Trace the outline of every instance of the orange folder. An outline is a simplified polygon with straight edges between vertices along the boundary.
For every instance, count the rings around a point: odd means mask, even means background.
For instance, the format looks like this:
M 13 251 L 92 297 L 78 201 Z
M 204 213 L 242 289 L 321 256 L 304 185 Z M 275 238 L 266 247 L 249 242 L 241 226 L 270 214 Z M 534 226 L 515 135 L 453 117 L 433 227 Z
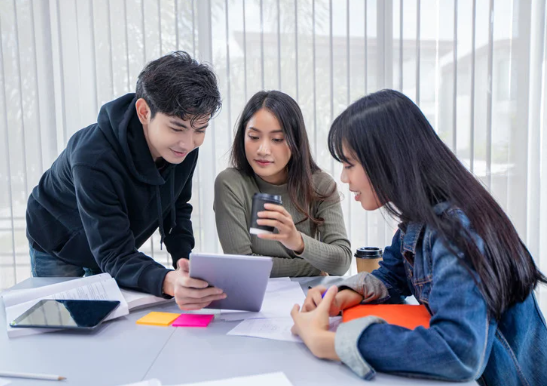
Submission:
M 385 320 L 387 323 L 404 327 L 412 330 L 419 326 L 422 326 L 428 329 L 431 316 L 424 305 L 390 304 L 381 304 L 377 305 L 359 305 L 343 310 L 342 321 L 347 322 L 351 320 L 368 316 L 377 316 Z

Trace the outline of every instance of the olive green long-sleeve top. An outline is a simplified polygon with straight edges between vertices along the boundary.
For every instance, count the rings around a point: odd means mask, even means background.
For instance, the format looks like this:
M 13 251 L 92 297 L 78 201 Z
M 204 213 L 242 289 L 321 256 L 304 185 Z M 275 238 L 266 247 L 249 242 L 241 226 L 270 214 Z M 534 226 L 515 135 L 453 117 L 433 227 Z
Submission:
M 312 205 L 312 211 L 315 218 L 324 218 L 324 223 L 318 226 L 308 219 L 299 223 L 305 216 L 297 210 L 289 196 L 287 184 L 273 185 L 256 176 L 249 177 L 232 168 L 228 168 L 219 174 L 215 181 L 214 209 L 218 234 L 224 253 L 230 254 L 271 256 L 273 261 L 272 277 L 293 276 L 318 276 L 322 271 L 334 275 L 343 275 L 349 268 L 352 259 L 350 245 L 346 232 L 338 190 L 334 192 L 331 196 Z M 298 231 L 302 234 L 304 249 L 300 255 L 287 248 L 278 241 L 261 239 L 249 233 L 253 195 L 258 192 L 270 194 L 281 195 L 283 206 L 291 215 Z M 316 191 L 324 195 L 330 192 L 335 182 L 326 172 L 316 172 L 313 176 L 313 181 Z

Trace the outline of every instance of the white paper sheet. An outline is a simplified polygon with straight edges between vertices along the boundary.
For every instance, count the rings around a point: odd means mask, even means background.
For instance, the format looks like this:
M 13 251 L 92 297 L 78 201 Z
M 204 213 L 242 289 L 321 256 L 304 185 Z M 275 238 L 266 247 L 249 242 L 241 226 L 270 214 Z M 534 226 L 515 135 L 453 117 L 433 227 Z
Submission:
M 291 281 L 290 277 L 277 277 L 275 278 L 270 278 L 269 280 L 270 282 L 275 281 L 289 281 L 289 282 Z
M 305 295 L 301 288 L 299 283 L 288 280 L 270 279 L 266 291 L 262 307 L 260 312 L 248 312 L 225 310 L 221 311 L 220 319 L 227 321 L 234 321 L 243 320 L 251 318 L 270 318 L 289 317 L 292 307 L 296 304 L 302 305 L 305 299 Z
M 301 339 L 291 333 L 291 327 L 293 326 L 293 322 L 292 318 L 271 318 L 267 319 L 246 319 L 239 324 L 233 329 L 227 333 L 227 335 L 248 336 L 276 340 L 296 342 L 302 343 Z M 335 332 L 341 322 L 341 317 L 330 317 L 329 322 L 330 327 L 329 330 Z
M 6 309 L 6 323 L 7 333 L 10 338 L 55 331 L 51 329 L 13 328 L 9 326 L 10 322 L 22 314 L 41 299 L 67 299 L 116 300 L 120 301 L 120 305 L 106 320 L 114 319 L 129 314 L 128 305 L 121 292 L 115 280 L 108 274 L 101 274 L 93 276 L 82 278 L 47 286 L 25 290 L 11 291 L 3 296 L 4 302 Z
M 228 332 L 227 335 L 248 336 L 268 339 L 286 341 L 297 342 L 302 343 L 302 341 L 299 337 L 295 336 L 291 333 L 291 327 L 293 326 L 293 322 L 291 318 L 270 318 L 268 319 L 248 319 L 244 320 L 233 329 Z
M 107 273 L 102 273 L 102 274 L 85 277 L 80 279 L 76 279 L 45 286 L 35 288 L 16 290 L 11 290 L 3 293 L 3 298 L 5 307 L 9 307 L 12 305 L 22 303 L 31 300 L 69 290 L 74 288 L 108 280 L 112 277 Z
M 119 288 L 122 294 L 128 305 L 128 308 L 130 311 L 154 305 L 166 303 L 175 301 L 173 299 L 167 299 L 159 297 L 146 293 L 131 290 L 123 288 Z
M 149 379 L 151 380 L 147 380 L 135 383 L 122 385 L 125 386 L 162 386 L 161 381 L 160 381 L 157 379 Z
M 258 385 L 263 386 L 292 386 L 292 384 L 283 372 L 277 372 L 276 373 L 272 373 L 250 376 L 240 377 L 220 380 L 177 385 L 180 386 L 254 386 Z
M 249 376 L 239 377 L 220 380 L 181 384 L 175 386 L 254 386 L 258 385 L 263 386 L 293 386 L 284 373 L 280 372 L 271 373 Z M 156 379 L 152 379 L 135 383 L 123 385 L 124 386 L 162 386 L 162 383 Z
M 298 292 L 303 294 L 300 284 L 297 282 L 293 282 L 289 280 L 284 280 L 270 279 L 266 289 L 266 293 L 277 292 L 289 291 L 294 290 L 298 290 Z

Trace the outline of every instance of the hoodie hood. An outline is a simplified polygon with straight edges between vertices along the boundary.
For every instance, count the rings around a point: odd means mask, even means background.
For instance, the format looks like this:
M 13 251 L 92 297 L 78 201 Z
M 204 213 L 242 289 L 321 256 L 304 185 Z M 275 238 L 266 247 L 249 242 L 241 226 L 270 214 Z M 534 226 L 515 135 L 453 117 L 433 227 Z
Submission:
M 176 209 L 174 203 L 174 194 L 175 178 L 171 175 L 174 170 L 174 165 L 168 163 L 161 174 L 154 161 L 144 134 L 143 126 L 138 117 L 135 105 L 137 98 L 134 93 L 130 93 L 104 105 L 100 110 L 97 122 L 101 130 L 107 138 L 109 142 L 123 154 L 123 158 L 132 175 L 141 182 L 152 185 L 155 191 L 158 222 L 160 234 L 160 250 L 166 235 L 163 219 L 163 206 L 161 201 L 160 186 L 170 180 L 170 193 L 172 205 L 170 209 L 170 220 L 169 235 L 176 224 Z
M 144 133 L 143 127 L 138 118 L 135 105 L 137 98 L 134 93 L 129 93 L 102 106 L 97 121 L 100 128 L 112 146 L 119 150 L 126 165 L 133 176 L 140 181 L 147 184 L 156 186 L 163 185 L 173 168 L 171 164 L 167 165 L 162 176 L 158 170 L 149 149 Z

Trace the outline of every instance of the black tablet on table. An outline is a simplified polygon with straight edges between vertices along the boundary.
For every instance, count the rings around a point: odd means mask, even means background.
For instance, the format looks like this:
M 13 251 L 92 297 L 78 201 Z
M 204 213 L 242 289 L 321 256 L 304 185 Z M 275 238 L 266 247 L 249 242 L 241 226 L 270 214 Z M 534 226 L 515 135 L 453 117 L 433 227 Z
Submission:
M 65 300 L 43 299 L 29 309 L 10 323 L 10 327 L 33 328 L 76 329 L 83 329 L 87 330 L 95 328 L 119 306 L 120 301 L 94 300 Z

